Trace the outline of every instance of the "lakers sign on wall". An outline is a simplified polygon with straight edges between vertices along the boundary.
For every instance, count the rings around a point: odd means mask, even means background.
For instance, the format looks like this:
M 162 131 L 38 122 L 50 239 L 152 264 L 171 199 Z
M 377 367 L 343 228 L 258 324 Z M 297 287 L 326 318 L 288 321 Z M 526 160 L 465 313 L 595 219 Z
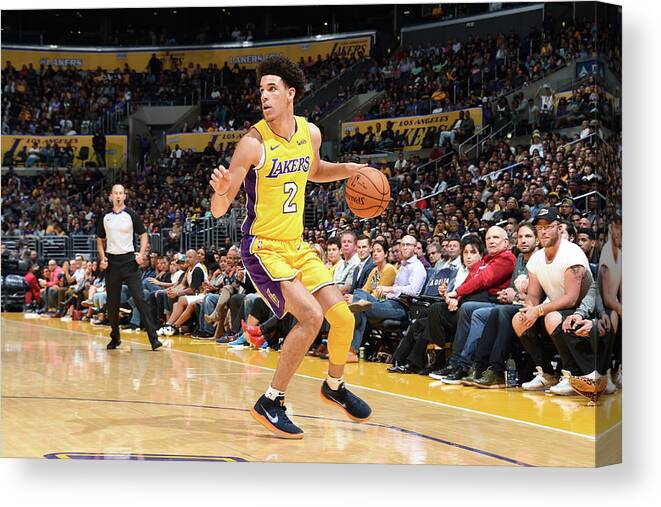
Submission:
M 370 126 L 375 133 L 386 131 L 388 123 L 392 123 L 392 128 L 395 133 L 401 132 L 406 137 L 405 150 L 409 151 L 421 149 L 423 140 L 428 130 L 434 128 L 438 132 L 450 129 L 459 116 L 459 110 L 446 113 L 390 118 L 351 122 L 341 122 L 341 137 L 354 134 L 356 128 L 360 128 L 360 132 L 365 133 Z M 475 130 L 479 130 L 482 126 L 482 108 L 466 108 L 463 113 L 469 113 L 475 124 Z

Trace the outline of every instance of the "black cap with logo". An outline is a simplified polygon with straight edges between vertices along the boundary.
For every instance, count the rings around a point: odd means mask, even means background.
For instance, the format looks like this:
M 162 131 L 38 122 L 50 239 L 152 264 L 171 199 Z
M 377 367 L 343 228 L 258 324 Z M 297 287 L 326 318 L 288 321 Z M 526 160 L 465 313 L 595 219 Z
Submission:
M 558 216 L 557 209 L 554 207 L 544 207 L 543 209 L 542 207 L 533 220 L 533 225 L 535 225 L 541 220 L 545 220 L 549 222 L 557 221 L 559 217 Z

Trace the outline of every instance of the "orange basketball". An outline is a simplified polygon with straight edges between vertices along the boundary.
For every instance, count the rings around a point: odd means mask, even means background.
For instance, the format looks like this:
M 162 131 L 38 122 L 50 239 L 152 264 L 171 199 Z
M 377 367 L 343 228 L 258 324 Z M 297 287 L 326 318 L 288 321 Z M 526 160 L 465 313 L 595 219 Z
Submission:
M 345 194 L 347 202 L 352 212 L 359 217 L 364 218 L 372 218 L 381 215 L 388 205 L 390 200 L 390 188 L 388 180 L 384 174 L 375 168 L 366 167 L 361 169 L 350 178 L 347 182 L 345 190 Z

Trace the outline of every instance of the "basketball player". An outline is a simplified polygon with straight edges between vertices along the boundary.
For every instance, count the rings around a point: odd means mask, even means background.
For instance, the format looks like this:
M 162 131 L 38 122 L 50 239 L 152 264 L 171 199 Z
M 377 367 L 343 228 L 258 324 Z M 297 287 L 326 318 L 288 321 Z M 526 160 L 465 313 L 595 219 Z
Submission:
M 328 376 L 321 386 L 321 398 L 340 407 L 354 421 L 366 421 L 372 411 L 364 401 L 345 388 L 343 372 L 353 333 L 354 318 L 340 292 L 334 285 L 331 274 L 308 244 L 302 239 L 306 184 L 308 179 L 315 182 L 329 182 L 346 179 L 365 165 L 328 163 L 320 159 L 321 134 L 316 126 L 293 114 L 294 100 L 303 97 L 305 78 L 300 68 L 288 58 L 277 55 L 264 60 L 257 69 L 263 118 L 250 129 L 238 144 L 228 170 L 221 166 L 213 171 L 210 184 L 214 191 L 211 201 L 211 212 L 216 219 L 226 212 L 235 198 L 242 183 L 247 194 L 247 216 L 242 227 L 241 255 L 245 267 L 258 292 L 279 319 L 289 312 L 298 321 L 284 341 L 272 383 L 251 410 L 253 417 L 278 437 L 292 439 L 303 439 L 303 431 L 286 416 L 285 392 L 291 379 L 316 336 L 324 318 L 331 324 L 328 338 L 329 360 Z

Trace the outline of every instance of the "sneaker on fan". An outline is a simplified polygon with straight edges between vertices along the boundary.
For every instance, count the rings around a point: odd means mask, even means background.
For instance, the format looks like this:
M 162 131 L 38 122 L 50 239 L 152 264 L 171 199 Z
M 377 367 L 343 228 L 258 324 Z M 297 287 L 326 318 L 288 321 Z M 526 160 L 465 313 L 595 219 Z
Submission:
M 248 326 L 243 319 L 241 323 L 244 335 L 250 343 L 250 344 L 259 349 L 265 343 L 265 339 L 261 333 L 261 329 L 257 326 Z
M 571 386 L 570 381 L 571 373 L 566 370 L 562 370 L 562 376 L 559 382 L 548 389 L 548 392 L 555 395 L 565 396 L 568 395 L 573 395 L 574 391 Z
M 536 368 L 537 372 L 536 376 L 530 381 L 522 384 L 522 389 L 529 391 L 541 391 L 545 390 L 554 385 L 558 382 L 555 376 L 548 374 L 543 371 L 542 367 L 537 366 Z
M 604 389 L 605 394 L 612 394 L 616 392 L 617 391 L 617 387 L 613 381 L 612 378 L 610 369 L 608 369 L 606 373 L 607 380 L 607 384 L 605 390 Z
M 162 327 L 156 331 L 157 336 L 170 336 L 174 335 L 174 329 L 172 325 L 167 324 Z
M 245 333 L 242 333 L 242 334 L 232 341 L 227 344 L 230 347 L 242 347 L 246 345 L 248 343 L 245 337 Z

